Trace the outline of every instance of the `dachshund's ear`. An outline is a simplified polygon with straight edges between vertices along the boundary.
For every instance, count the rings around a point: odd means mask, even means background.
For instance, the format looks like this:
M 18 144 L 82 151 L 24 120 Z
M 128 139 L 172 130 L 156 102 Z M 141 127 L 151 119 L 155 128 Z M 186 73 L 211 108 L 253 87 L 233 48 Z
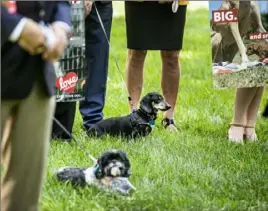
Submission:
M 146 98 L 142 99 L 142 100 L 140 104 L 140 108 L 146 112 L 149 113 L 153 113 L 153 108 L 151 102 L 151 100 L 147 98 Z

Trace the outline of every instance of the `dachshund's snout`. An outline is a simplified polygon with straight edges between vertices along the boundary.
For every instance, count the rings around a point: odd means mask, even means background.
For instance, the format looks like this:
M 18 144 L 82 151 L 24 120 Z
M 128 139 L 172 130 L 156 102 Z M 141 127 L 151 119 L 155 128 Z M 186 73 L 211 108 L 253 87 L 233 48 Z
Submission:
M 167 111 L 168 110 L 171 108 L 171 105 L 166 102 Z
M 171 107 L 171 105 L 167 103 L 167 102 L 163 100 L 164 101 L 162 101 L 159 103 L 154 105 L 154 107 L 158 110 L 162 111 L 166 111 L 170 109 Z

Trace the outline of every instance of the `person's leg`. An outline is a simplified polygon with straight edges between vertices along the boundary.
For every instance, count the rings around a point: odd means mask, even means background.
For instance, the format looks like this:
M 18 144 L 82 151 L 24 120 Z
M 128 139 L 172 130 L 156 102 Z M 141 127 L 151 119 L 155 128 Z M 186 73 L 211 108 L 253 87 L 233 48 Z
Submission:
M 12 122 L 14 121 L 14 117 L 12 117 L 13 112 L 14 114 L 14 109 L 18 102 L 19 101 L 2 101 L 1 104 L 1 157 L 1 163 L 6 163 L 5 159 L 6 158 L 2 156 L 6 154 L 11 152 L 7 152 L 11 149 L 10 147 L 10 143 L 8 142 L 7 141 L 10 135 L 12 126 Z M 2 187 L 1 188 L 2 190 Z
M 251 141 L 255 141 L 257 140 L 257 136 L 255 132 L 255 127 L 257 116 L 258 111 L 260 106 L 260 104 L 262 97 L 264 89 L 264 87 L 258 87 L 257 89 L 256 87 L 256 92 L 254 97 L 249 106 L 247 112 L 247 118 L 245 128 L 245 133 L 246 139 Z
M 83 125 L 85 129 L 88 129 L 97 122 L 103 119 L 103 111 L 105 100 L 108 69 L 109 51 L 109 46 L 104 33 L 101 27 L 94 5 L 93 4 L 92 11 L 86 19 L 85 25 L 86 35 L 86 55 L 88 63 L 88 76 L 86 80 L 85 88 L 86 92 L 86 97 L 85 101 L 80 102 L 79 109 L 83 119 Z M 96 5 L 104 25 L 107 34 L 110 39 L 110 34 L 112 22 L 112 15 L 113 11 L 111 2 L 107 4 L 103 4 L 99 2 L 95 2 Z
M 57 103 L 56 104 L 56 108 L 54 117 L 68 130 L 71 135 L 72 133 L 75 116 L 76 108 L 76 102 L 59 102 Z M 59 125 L 56 124 L 58 123 L 53 122 L 52 133 L 52 138 L 55 139 L 63 139 L 67 141 L 71 141 L 71 137 L 63 131 Z
M 143 69 L 147 51 L 141 50 L 134 50 L 128 49 L 128 52 L 126 64 L 126 82 L 128 91 L 132 99 L 133 107 L 132 109 L 130 104 L 130 106 L 131 112 L 133 108 L 134 109 L 137 109 L 142 91 L 143 85 Z
M 231 124 L 231 126 L 228 132 L 229 138 L 231 141 L 238 142 L 242 142 L 243 140 L 244 133 L 244 129 L 247 119 L 247 112 L 250 105 L 256 94 L 257 90 L 257 88 L 238 88 L 236 91 L 235 101 L 234 108 L 234 115 Z
M 173 121 L 174 117 L 174 110 L 176 105 L 178 92 L 179 88 L 180 72 L 179 55 L 179 51 L 161 51 L 162 65 L 162 82 L 161 82 L 163 94 L 166 100 L 171 106 L 171 107 L 166 113 L 165 118 L 166 118 L 163 122 L 164 126 L 171 130 L 177 130 L 175 126 Z
M 35 211 L 39 210 L 39 199 L 43 181 L 44 172 L 46 164 L 49 143 L 52 125 L 52 119 L 54 112 L 54 108 L 55 102 L 54 97 L 46 97 L 40 86 L 35 85 L 32 92 L 27 99 L 21 101 L 14 112 L 11 132 L 6 143 L 8 146 L 1 147 L 8 149 L 3 151 L 4 171 L 1 187 L 1 210 L 10 211 L 24 210 L 31 211 Z

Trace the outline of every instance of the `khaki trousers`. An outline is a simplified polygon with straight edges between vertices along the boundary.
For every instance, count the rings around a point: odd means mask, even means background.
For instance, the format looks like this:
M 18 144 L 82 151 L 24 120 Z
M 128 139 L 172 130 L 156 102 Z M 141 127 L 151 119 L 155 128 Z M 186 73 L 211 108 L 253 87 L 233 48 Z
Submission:
M 33 88 L 31 93 L 26 99 L 20 100 L 3 100 L 1 103 L 1 144 L 2 162 L 4 165 L 4 173 L 1 184 L 1 211 L 35 211 L 39 210 L 39 201 L 45 170 L 47 156 L 51 133 L 52 124 L 52 120 L 54 113 L 55 105 L 55 101 L 54 97 L 49 97 L 44 94 L 43 87 L 41 87 L 39 83 L 36 83 Z

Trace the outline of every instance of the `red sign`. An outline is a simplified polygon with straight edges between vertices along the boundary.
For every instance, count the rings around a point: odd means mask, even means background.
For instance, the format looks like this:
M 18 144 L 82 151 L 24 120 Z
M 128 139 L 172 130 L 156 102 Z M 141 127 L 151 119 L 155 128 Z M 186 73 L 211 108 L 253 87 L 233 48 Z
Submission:
M 212 11 L 212 23 L 214 24 L 221 23 L 238 22 L 238 9 L 234 9 L 230 10 L 220 10 Z
M 78 80 L 78 77 L 76 73 L 74 72 L 70 72 L 65 76 L 63 77 L 59 77 L 56 81 L 56 87 L 61 91 L 67 92 L 70 93 L 74 93 L 75 88 Z
M 17 11 L 17 6 L 16 1 L 3 1 L 2 3 L 6 8 L 10 14 L 15 14 Z

